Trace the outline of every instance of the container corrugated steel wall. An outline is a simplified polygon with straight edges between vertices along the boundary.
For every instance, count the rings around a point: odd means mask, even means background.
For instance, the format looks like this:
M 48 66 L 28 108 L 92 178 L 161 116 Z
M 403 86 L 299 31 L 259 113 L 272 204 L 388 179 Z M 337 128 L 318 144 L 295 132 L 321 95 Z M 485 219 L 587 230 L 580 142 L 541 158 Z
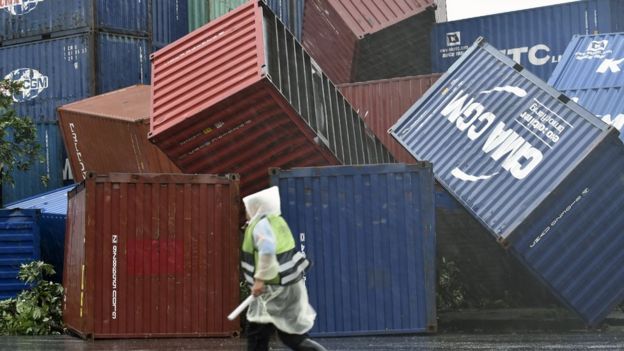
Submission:
M 90 177 L 69 195 L 69 203 L 64 272 L 65 299 L 63 317 L 67 327 L 83 336 L 98 338 L 142 337 L 192 337 L 233 335 L 239 332 L 239 320 L 229 322 L 225 316 L 239 304 L 239 235 L 238 230 L 239 208 L 238 180 L 233 176 L 145 174 L 110 174 Z
M 59 107 L 60 124 L 74 179 L 79 182 L 85 179 L 89 172 L 103 173 L 114 172 L 145 173 L 180 173 L 179 168 L 172 163 L 162 151 L 148 141 L 151 87 L 146 85 L 136 85 L 86 99 Z
M 209 22 L 209 3 L 205 0 L 188 0 L 188 25 L 189 23 L 188 31 L 191 32 Z
M 4 209 L 0 211 L 0 300 L 14 297 L 29 286 L 17 278 L 19 270 L 21 264 L 40 259 L 39 239 L 40 229 L 39 225 L 40 213 L 38 210 L 14 209 L 8 210 Z
M 313 264 L 305 276 L 311 303 L 318 311 L 316 323 L 310 333 L 323 336 L 341 336 L 407 333 L 436 331 L 436 246 L 433 178 L 431 164 L 421 163 L 417 165 L 394 164 L 308 168 L 272 171 L 271 183 L 279 187 L 283 214 L 298 242 L 300 247 Z
M 612 247 L 623 248 L 624 244 L 620 234 L 624 224 L 618 217 L 605 218 L 602 203 L 619 208 L 624 200 L 622 177 L 621 162 L 615 161 L 624 150 L 624 145 L 617 141 L 618 132 L 549 86 L 480 38 L 394 126 L 392 133 L 416 158 L 433 161 L 437 180 L 455 197 L 504 245 L 509 247 L 562 301 L 573 309 L 591 326 L 599 323 L 613 306 L 624 298 L 624 257 L 588 250 L 589 238 L 596 237 L 598 246 L 606 239 Z M 572 279 L 551 275 L 555 269 L 583 277 L 583 291 L 579 290 Z M 587 295 L 588 291 L 599 292 L 601 299 L 597 301 Z M 579 168 L 587 173 L 579 178 Z M 577 180 L 582 181 L 583 188 L 579 190 Z M 593 226 L 582 225 L 589 219 Z M 611 169 L 602 166 L 613 162 Z M 523 247 L 527 240 L 532 244 L 528 247 Z M 600 166 L 590 170 L 592 164 Z
M 347 24 L 353 33 L 359 38 L 363 38 L 365 35 L 374 33 L 411 16 L 420 13 L 433 4 L 433 0 L 333 0 L 329 0 L 331 4 L 336 10 Z
M 426 91 L 440 77 L 440 73 L 431 75 L 406 77 L 382 80 L 344 84 L 338 85 L 340 91 L 363 119 L 366 124 L 376 135 L 397 161 L 411 164 L 415 161 L 414 157 L 406 151 L 404 147 L 388 134 L 388 130 Z
M 301 41 L 305 49 L 330 79 L 333 83 L 346 83 L 351 81 L 353 66 L 353 62 L 357 48 L 357 43 L 358 39 L 343 19 L 329 2 L 329 0 L 306 0 L 304 8 L 304 20 L 302 37 Z
M 208 3 L 208 21 L 212 21 L 237 8 L 247 2 L 249 0 L 206 0 Z
M 96 29 L 140 35 L 145 35 L 149 34 L 148 21 L 148 8 L 150 0 L 126 0 L 122 2 L 107 0 L 33 0 L 31 1 L 17 1 L 17 5 L 7 5 L 0 7 L 0 42 L 26 38 L 39 39 L 52 33 L 75 30 L 92 30 Z
M 430 7 L 423 11 L 391 26 L 367 36 L 358 42 L 358 49 L 354 59 L 353 81 L 364 81 L 427 74 L 431 73 L 430 34 L 435 21 L 435 10 Z
M 622 4 L 620 0 L 587 0 L 544 7 L 443 23 L 433 27 L 431 45 L 433 72 L 444 72 L 450 67 L 478 36 L 485 36 L 495 46 L 524 66 L 530 71 L 545 80 L 549 78 L 572 36 L 576 34 L 587 34 L 599 32 L 609 32 L 624 30 L 624 19 L 621 15 Z
M 149 81 L 148 39 L 105 33 L 85 33 L 66 37 L 7 47 L 0 47 L 0 76 L 24 82 L 26 86 L 19 95 L 14 96 L 16 112 L 21 116 L 28 116 L 34 120 L 57 121 L 56 107 L 100 93 L 140 83 L 145 83 Z
M 261 2 L 253 1 L 190 34 L 183 40 L 153 54 L 153 92 L 150 139 L 183 171 L 189 173 L 215 173 L 234 172 L 242 175 L 242 194 L 246 195 L 267 186 L 266 168 L 347 164 L 383 163 L 395 161 L 325 75 L 315 67 L 311 59 L 292 35 Z
M 36 141 L 41 146 L 40 153 L 43 162 L 35 161 L 28 171 L 14 171 L 12 175 L 15 181 L 15 185 L 5 184 L 2 185 L 2 203 L 10 203 L 38 194 L 59 188 L 63 186 L 65 161 L 66 155 L 58 124 L 55 122 L 40 122 L 35 124 L 36 132 Z M 40 178 L 47 177 L 47 184 L 44 184 Z
M 188 0 L 152 0 L 152 47 L 161 48 L 189 33 L 189 23 Z
M 15 202 L 7 204 L 5 207 L 9 209 L 39 209 L 44 214 L 48 214 L 67 215 L 67 193 L 71 190 L 76 187 L 76 184 L 72 184 L 64 187 L 40 194 Z
M 621 131 L 624 124 L 624 66 L 624 33 L 607 34 L 586 36 L 575 36 L 567 47 L 562 60 L 557 66 L 549 80 L 549 84 L 573 99 L 605 122 L 612 125 Z M 624 141 L 624 134 L 619 135 Z

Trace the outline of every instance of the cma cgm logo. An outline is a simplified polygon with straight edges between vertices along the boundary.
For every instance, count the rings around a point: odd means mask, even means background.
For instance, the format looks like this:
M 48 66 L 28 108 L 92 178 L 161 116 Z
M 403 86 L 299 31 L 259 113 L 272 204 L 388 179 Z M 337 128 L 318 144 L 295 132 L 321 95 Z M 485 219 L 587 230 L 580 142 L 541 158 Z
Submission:
M 43 2 L 45 0 L 0 0 L 0 8 L 7 10 L 10 14 L 15 15 L 23 15 L 28 13 L 36 7 L 39 2 Z
M 486 109 L 484 105 L 477 101 L 476 97 L 489 94 L 510 94 L 518 98 L 524 98 L 527 94 L 526 90 L 513 86 L 502 86 L 480 92 L 474 96 L 463 91 L 459 91 L 445 107 L 441 110 L 441 114 L 461 132 L 465 134 L 472 141 L 484 140 L 480 151 L 495 162 L 501 162 L 502 169 L 508 172 L 515 178 L 520 180 L 526 178 L 539 164 L 543 158 L 542 152 L 516 132 L 510 128 L 502 121 L 497 121 L 497 116 Z M 531 128 L 540 129 L 542 133 L 546 127 L 536 116 L 540 115 L 541 106 L 538 102 L 534 102 L 529 109 L 518 118 L 519 122 Z M 488 180 L 500 172 L 485 174 L 471 174 L 465 170 L 457 167 L 450 172 L 454 177 L 464 181 L 473 181 Z M 553 134 L 550 143 L 558 142 L 558 138 Z
M 48 77 L 42 74 L 37 70 L 29 68 L 21 68 L 11 72 L 3 78 L 24 83 L 22 89 L 13 96 L 13 100 L 16 102 L 23 102 L 34 99 L 41 94 L 44 90 L 48 88 Z

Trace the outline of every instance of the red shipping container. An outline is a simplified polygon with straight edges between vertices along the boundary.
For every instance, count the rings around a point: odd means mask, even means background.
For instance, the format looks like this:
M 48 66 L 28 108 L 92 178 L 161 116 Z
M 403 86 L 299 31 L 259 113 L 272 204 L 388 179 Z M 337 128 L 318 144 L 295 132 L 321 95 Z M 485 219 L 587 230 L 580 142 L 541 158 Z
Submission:
M 165 174 L 134 174 L 112 173 L 107 175 L 89 174 L 86 180 L 70 193 L 65 244 L 64 278 L 65 296 L 63 319 L 68 328 L 82 337 L 104 338 L 232 336 L 239 332 L 239 321 L 227 321 L 226 316 L 240 303 L 239 282 L 239 183 L 236 175 L 229 176 Z
M 170 161 L 167 156 L 148 140 L 151 90 L 150 85 L 137 85 L 85 99 L 59 107 L 59 123 L 75 182 L 83 181 L 89 172 L 102 173 L 116 172 L 143 173 L 181 173 L 177 166 Z
M 270 10 L 257 1 L 251 1 L 155 53 L 152 57 L 152 80 L 153 88 L 150 139 L 185 173 L 237 173 L 241 175 L 241 195 L 247 195 L 268 186 L 268 167 L 285 168 L 345 164 L 387 163 L 395 161 L 332 83 L 314 63 L 298 42 Z
M 340 90 L 375 134 L 390 152 L 399 162 L 413 163 L 417 161 L 392 137 L 387 132 L 398 120 L 429 88 L 442 74 L 432 74 L 428 75 L 407 77 L 337 85 Z

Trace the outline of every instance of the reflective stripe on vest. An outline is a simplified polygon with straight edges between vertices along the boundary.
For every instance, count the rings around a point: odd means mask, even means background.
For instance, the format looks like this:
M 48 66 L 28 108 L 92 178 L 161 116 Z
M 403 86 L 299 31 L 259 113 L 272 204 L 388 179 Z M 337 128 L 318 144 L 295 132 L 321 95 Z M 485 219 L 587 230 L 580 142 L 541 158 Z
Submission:
M 265 282 L 267 284 L 272 284 L 287 285 L 296 282 L 303 277 L 303 272 L 310 265 L 304 254 L 296 250 L 293 236 L 282 216 L 271 215 L 254 220 L 246 229 L 243 244 L 243 248 L 241 258 L 241 266 L 243 270 L 243 275 L 245 279 L 249 284 L 253 284 L 255 278 L 253 278 L 258 257 L 258 253 L 253 246 L 253 230 L 259 221 L 263 218 L 267 218 L 275 235 L 278 266 L 278 275 L 274 278 Z

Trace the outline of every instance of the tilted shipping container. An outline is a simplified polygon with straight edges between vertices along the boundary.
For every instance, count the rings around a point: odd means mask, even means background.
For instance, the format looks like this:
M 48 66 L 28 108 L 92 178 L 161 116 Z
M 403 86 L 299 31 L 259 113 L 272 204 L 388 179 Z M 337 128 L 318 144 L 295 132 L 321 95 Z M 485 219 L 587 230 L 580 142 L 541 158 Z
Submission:
M 147 36 L 150 32 L 148 21 L 148 10 L 151 0 L 126 0 L 122 2 L 110 0 L 11 0 L 0 2 L 0 42 L 26 40 L 39 40 L 49 38 L 64 32 L 75 30 L 99 30 L 143 36 Z
M 137 85 L 86 99 L 59 107 L 60 126 L 75 181 L 79 182 L 85 179 L 89 172 L 102 173 L 118 172 L 133 173 L 182 173 L 155 145 L 148 141 L 151 89 L 149 85 Z
M 624 33 L 600 34 L 602 35 L 575 36 L 568 46 L 563 56 L 562 61 L 558 64 L 549 80 L 549 84 L 556 88 L 593 113 L 604 122 L 613 126 L 620 131 L 624 125 Z M 620 133 L 620 138 L 624 140 L 624 135 Z
M 233 172 L 241 174 L 241 193 L 247 195 L 268 186 L 267 167 L 283 167 L 394 162 L 392 157 L 325 75 L 313 63 L 311 59 L 292 35 L 261 2 L 252 1 L 196 31 L 153 55 L 153 90 L 150 138 L 182 171 L 189 173 L 220 173 Z
M 439 77 L 440 77 L 440 74 L 417 76 L 344 84 L 338 85 L 339 90 L 347 99 L 364 121 L 367 126 L 372 130 L 397 161 L 407 163 L 412 163 L 416 160 L 393 138 L 388 134 L 388 130 L 426 91 Z
M 565 304 L 575 311 L 590 325 L 599 324 L 624 297 L 624 256 L 615 253 L 624 250 L 624 240 L 621 235 L 624 219 L 618 215 L 624 205 L 624 162 L 624 146 L 618 138 L 618 132 L 542 81 L 480 38 L 392 128 L 392 135 L 417 158 L 432 161 L 437 180 Z
M 63 311 L 63 320 L 68 328 L 84 337 L 103 338 L 147 337 L 196 337 L 233 335 L 239 332 L 239 320 L 229 321 L 225 318 L 239 303 L 239 237 L 238 228 L 239 206 L 238 181 L 236 176 L 145 174 L 111 173 L 107 175 L 92 175 L 70 193 L 65 251 L 64 277 L 65 297 Z
M 283 214 L 301 249 L 313 264 L 305 275 L 311 303 L 318 313 L 316 322 L 310 334 L 324 336 L 343 336 L 430 332 L 436 332 L 436 245 L 433 179 L 431 164 L 421 163 L 415 165 L 393 164 L 303 168 L 288 170 L 272 169 L 271 184 L 279 187 Z
M 29 209 L 2 209 L 0 212 L 0 300 L 16 297 L 22 290 L 28 288 L 28 284 L 18 279 L 17 276 L 21 265 L 36 260 L 40 260 L 40 226 L 39 222 L 40 218 L 40 211 Z
M 485 36 L 496 47 L 545 81 L 549 78 L 572 36 L 576 34 L 585 34 L 611 32 L 624 30 L 624 3 L 620 0 L 585 0 L 556 5 L 474 18 L 437 24 L 433 27 L 431 42 L 431 60 L 434 72 L 445 72 L 467 49 L 478 36 Z

